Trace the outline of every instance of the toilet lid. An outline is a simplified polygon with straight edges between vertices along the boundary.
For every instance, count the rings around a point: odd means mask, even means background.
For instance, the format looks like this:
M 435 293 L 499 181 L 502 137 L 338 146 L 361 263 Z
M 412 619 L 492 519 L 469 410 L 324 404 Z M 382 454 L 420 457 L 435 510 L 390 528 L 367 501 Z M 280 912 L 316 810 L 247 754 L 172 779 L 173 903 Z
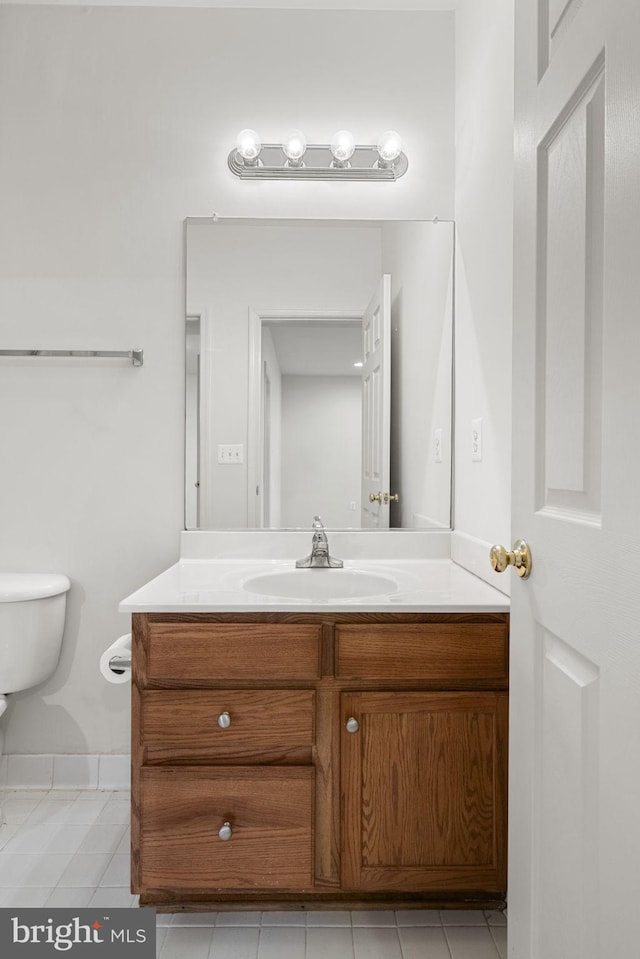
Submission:
M 69 579 L 65 574 L 53 573 L 0 573 L 0 602 L 17 602 L 38 599 L 56 595 L 69 591 L 71 584 Z

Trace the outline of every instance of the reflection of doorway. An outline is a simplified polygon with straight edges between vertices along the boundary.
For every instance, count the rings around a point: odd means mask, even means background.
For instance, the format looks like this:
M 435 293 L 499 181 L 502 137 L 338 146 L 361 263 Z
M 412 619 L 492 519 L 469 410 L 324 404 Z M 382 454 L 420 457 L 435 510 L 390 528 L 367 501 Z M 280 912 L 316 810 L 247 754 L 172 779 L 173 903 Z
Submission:
M 272 435 L 271 380 L 269 368 L 266 359 L 263 363 L 262 380 L 262 435 L 263 439 L 262 448 L 262 480 L 263 494 L 261 498 L 262 502 L 262 517 L 261 528 L 268 528 L 272 525 L 271 520 L 271 453 Z
M 391 275 L 384 274 L 363 316 L 362 330 L 363 340 L 362 399 L 362 456 L 361 471 L 362 493 L 362 528 L 389 529 L 390 498 L 391 353 Z
M 201 313 L 186 317 L 185 388 L 186 405 L 185 420 L 185 529 L 197 528 L 200 524 L 200 400 L 201 386 L 200 382 L 201 370 Z
M 318 513 L 328 526 L 350 527 L 360 526 L 361 408 L 360 370 L 362 313 L 325 311 L 265 312 L 250 311 L 249 429 L 247 458 L 248 478 L 248 517 L 250 526 L 307 527 Z M 269 376 L 269 406 L 267 411 L 265 395 L 265 368 Z

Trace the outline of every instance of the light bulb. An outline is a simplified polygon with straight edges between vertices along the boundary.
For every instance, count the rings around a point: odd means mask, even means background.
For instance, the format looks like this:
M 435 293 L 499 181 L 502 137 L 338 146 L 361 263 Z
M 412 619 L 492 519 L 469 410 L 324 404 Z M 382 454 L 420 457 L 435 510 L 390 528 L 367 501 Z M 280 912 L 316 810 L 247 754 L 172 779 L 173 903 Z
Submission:
M 346 130 L 340 130 L 334 136 L 331 142 L 330 148 L 334 159 L 334 165 L 339 167 L 347 165 L 355 150 L 355 140 L 352 134 Z
M 257 132 L 251 129 L 244 129 L 238 135 L 236 143 L 237 153 L 244 162 L 250 165 L 255 165 L 262 148 L 260 138 Z
M 305 135 L 299 130 L 293 130 L 287 134 L 282 144 L 282 148 L 287 158 L 289 166 L 300 166 L 302 159 L 307 147 L 307 143 Z
M 382 134 L 379 139 L 377 144 L 377 148 L 380 160 L 379 161 L 380 165 L 386 167 L 391 166 L 398 157 L 402 151 L 402 142 L 399 135 L 396 131 L 390 130 Z

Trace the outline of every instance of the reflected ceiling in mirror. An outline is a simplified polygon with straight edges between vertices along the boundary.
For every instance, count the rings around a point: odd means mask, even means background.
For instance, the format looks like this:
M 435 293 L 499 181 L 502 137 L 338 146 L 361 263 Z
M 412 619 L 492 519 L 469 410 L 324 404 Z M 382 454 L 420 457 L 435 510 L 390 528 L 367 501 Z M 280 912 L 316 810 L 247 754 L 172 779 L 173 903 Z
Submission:
M 452 302 L 453 226 L 452 222 L 205 219 L 191 218 L 186 221 L 186 389 L 185 524 L 188 529 L 310 528 L 314 515 L 320 515 L 328 529 L 451 528 L 451 449 L 453 330 Z

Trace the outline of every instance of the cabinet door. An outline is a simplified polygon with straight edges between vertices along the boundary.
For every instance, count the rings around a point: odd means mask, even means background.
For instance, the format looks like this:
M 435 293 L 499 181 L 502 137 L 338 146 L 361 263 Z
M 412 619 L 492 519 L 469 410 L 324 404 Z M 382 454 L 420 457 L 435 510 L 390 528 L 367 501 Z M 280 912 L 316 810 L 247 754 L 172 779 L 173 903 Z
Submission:
M 506 888 L 506 857 L 507 693 L 346 693 L 341 698 L 342 740 L 341 763 L 343 812 L 342 861 L 342 885 L 347 890 L 503 892 Z M 347 719 L 356 718 L 359 729 L 350 732 L 347 728 Z

